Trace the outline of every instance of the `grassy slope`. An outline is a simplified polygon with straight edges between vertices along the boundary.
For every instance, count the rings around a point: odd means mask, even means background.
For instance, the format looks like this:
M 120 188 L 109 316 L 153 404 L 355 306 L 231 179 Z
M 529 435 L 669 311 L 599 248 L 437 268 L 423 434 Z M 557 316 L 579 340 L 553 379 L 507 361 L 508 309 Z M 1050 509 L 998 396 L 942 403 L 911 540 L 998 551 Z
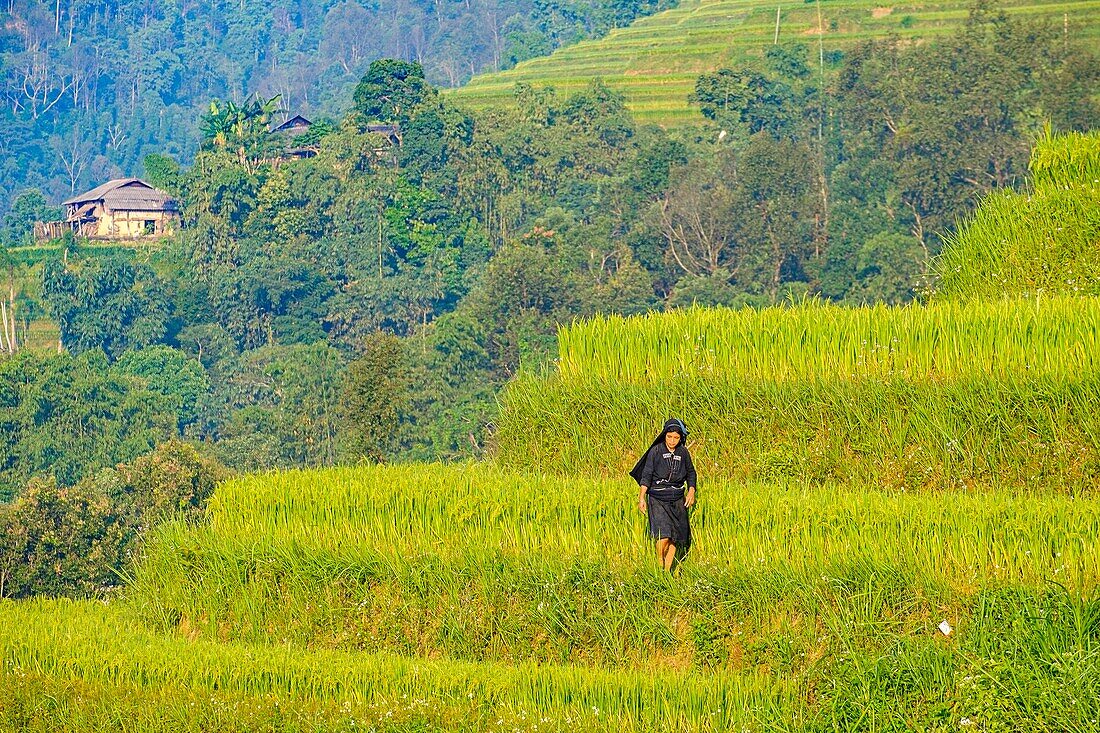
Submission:
M 113 605 L 0 601 L 0 730 L 112 730 L 125 717 L 139 730 L 429 730 L 957 730 L 965 718 L 988 730 L 1085 730 L 1100 713 L 1100 700 L 1086 692 L 1100 684 L 1100 598 L 1096 597 L 1100 505 L 1093 501 L 954 493 L 914 496 L 859 490 L 709 484 L 696 517 L 697 547 L 675 581 L 651 570 L 627 480 L 597 482 L 505 473 L 489 463 L 465 466 L 399 466 L 282 473 L 239 478 L 219 488 L 205 527 L 170 526 L 162 530 L 126 599 Z M 943 618 L 956 628 L 948 639 L 935 629 Z
M 902 490 L 1002 486 L 1041 492 L 1094 493 L 1100 465 L 1100 423 L 1090 406 L 1100 400 L 1100 300 L 1064 298 L 926 307 L 850 309 L 816 303 L 757 311 L 703 310 L 595 319 L 562 329 L 556 368 L 545 375 L 522 375 L 505 390 L 497 437 L 499 459 L 514 468 L 623 476 L 649 433 L 671 415 L 681 416 L 694 431 L 692 454 L 711 476 L 750 481 L 791 480 L 817 485 L 848 483 Z
M 1100 296 L 1100 130 L 1085 134 L 1075 133 L 1040 139 L 1033 151 L 1031 161 L 1031 179 L 1022 190 L 1003 189 L 987 195 L 972 215 L 949 237 L 936 265 L 939 276 L 937 298 L 945 300 L 993 299 L 1056 294 Z
M 819 35 L 818 6 L 803 2 L 766 3 L 753 0 L 686 0 L 677 8 L 641 20 L 606 37 L 561 49 L 548 57 L 529 60 L 511 70 L 474 77 L 467 85 L 453 92 L 454 97 L 474 109 L 506 104 L 517 81 L 569 91 L 576 90 L 598 77 L 625 94 L 628 106 L 639 121 L 670 125 L 701 121 L 701 116 L 687 101 L 698 75 L 763 54 L 775 39 L 776 6 L 781 7 L 780 42 L 803 42 L 816 51 Z M 969 0 L 892 4 L 884 0 L 827 0 L 820 5 L 823 49 L 843 49 L 860 41 L 894 35 L 919 41 L 949 31 L 967 18 Z M 1100 39 L 1100 0 L 1072 0 L 1068 2 L 1030 2 L 1007 0 L 1002 5 L 1011 14 L 1049 18 L 1058 24 L 1068 21 L 1070 32 L 1077 40 Z
M 219 488 L 205 527 L 170 526 L 158 533 L 130 591 L 153 624 L 213 637 L 391 651 L 477 660 L 643 666 L 659 655 L 683 665 L 739 671 L 782 662 L 763 649 L 778 639 L 811 655 L 831 612 L 872 624 L 877 618 L 901 637 L 930 630 L 936 613 L 968 614 L 975 593 L 1010 587 L 1042 593 L 1049 577 L 1075 593 L 1088 593 L 1100 580 L 1100 503 L 1056 497 L 1018 497 L 1002 492 L 912 496 L 861 488 L 729 484 L 706 478 L 694 518 L 697 541 L 676 585 L 653 572 L 643 519 L 634 507 L 635 488 L 629 479 L 566 479 L 503 471 L 489 463 L 464 466 L 402 466 L 293 472 L 235 479 Z M 787 660 L 788 671 L 805 671 L 803 665 Z
M 555 731 L 740 730 L 775 704 L 791 708 L 783 684 L 756 672 L 745 675 L 701 675 L 669 670 L 663 685 L 646 671 L 608 672 L 531 664 L 473 664 L 444 659 L 415 659 L 383 653 L 356 653 L 215 641 L 157 634 L 138 624 L 126 609 L 85 602 L 32 601 L 18 604 L 0 600 L 0 730 L 36 731 L 259 731 Z

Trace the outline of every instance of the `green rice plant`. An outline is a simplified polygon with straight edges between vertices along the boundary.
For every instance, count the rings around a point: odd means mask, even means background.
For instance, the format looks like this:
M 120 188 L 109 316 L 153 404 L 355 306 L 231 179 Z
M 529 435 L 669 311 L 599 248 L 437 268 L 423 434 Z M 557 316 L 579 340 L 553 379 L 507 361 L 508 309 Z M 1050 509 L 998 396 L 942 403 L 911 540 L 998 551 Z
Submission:
M 225 644 L 151 633 L 118 610 L 93 603 L 0 601 L 0 687 L 12 691 L 0 705 L 0 727 L 18 690 L 47 682 L 91 685 L 92 693 L 110 689 L 152 696 L 157 713 L 167 708 L 188 729 L 195 729 L 195 717 L 219 718 L 217 708 L 232 703 L 238 710 L 222 710 L 222 720 L 249 713 L 281 723 L 277 730 L 359 729 L 497 731 L 525 730 L 642 731 L 665 729 L 710 731 L 770 729 L 766 721 L 780 709 L 788 722 L 799 710 L 796 694 L 784 684 L 761 674 L 733 675 L 618 670 L 614 672 L 530 664 L 472 664 L 443 659 L 416 660 L 383 653 L 363 654 L 272 645 Z M 43 730 L 57 730 L 39 702 L 36 724 Z M 107 717 L 78 707 L 79 700 L 66 700 L 91 719 Z M 177 730 L 154 718 L 151 730 Z M 200 708 L 180 717 L 178 713 L 197 702 Z M 100 705 L 118 705 L 100 692 Z M 83 695 L 79 687 L 67 692 L 73 698 Z
M 0 730 L 53 731 L 115 730 L 120 720 L 140 730 L 433 731 L 658 730 L 724 731 L 949 730 L 1089 730 L 1100 715 L 1100 647 L 1100 505 L 1096 500 L 996 492 L 897 493 L 837 486 L 706 484 L 694 514 L 695 546 L 675 578 L 654 570 L 629 481 L 513 473 L 485 464 L 405 465 L 280 472 L 235 478 L 219 487 L 202 524 L 172 523 L 154 532 L 125 597 L 114 603 L 55 601 L 0 602 Z M 946 619 L 953 629 L 948 637 L 936 629 Z
M 1100 130 L 1086 133 L 1072 132 L 1053 134 L 1049 126 L 1033 148 L 1029 165 L 1033 182 L 1037 185 L 1047 186 L 1076 187 L 1089 184 L 1100 184 Z
M 995 303 L 946 303 L 852 308 L 811 301 L 791 307 L 752 309 L 697 308 L 629 317 L 598 317 L 561 328 L 559 335 L 559 351 L 554 378 L 574 385 L 595 379 L 631 384 L 724 379 L 743 384 L 794 381 L 829 383 L 872 379 L 940 383 L 962 378 L 1003 378 L 1024 374 L 1034 377 L 1068 377 L 1100 370 L 1100 300 L 1050 297 Z
M 982 299 L 1057 294 L 1100 295 L 1100 132 L 1051 135 L 1049 128 L 1033 149 L 1030 165 L 1032 179 L 1025 191 L 1002 190 L 991 193 L 947 241 L 936 265 L 938 281 L 936 297 L 943 300 Z
M 747 671 L 767 663 L 801 674 L 820 651 L 830 613 L 849 620 L 848 640 L 860 648 L 877 645 L 880 632 L 932 629 L 945 608 L 964 615 L 978 592 L 1010 586 L 1040 593 L 1053 580 L 1080 596 L 1100 582 L 1100 506 L 1094 501 L 1000 493 L 916 495 L 850 489 L 705 483 L 693 521 L 697 541 L 676 582 L 655 571 L 630 480 L 571 479 L 501 472 L 488 463 L 463 466 L 397 466 L 280 473 L 234 479 L 219 488 L 204 526 L 170 525 L 155 533 L 129 591 L 128 602 L 154 627 L 219 639 L 372 650 L 497 662 L 523 660 L 605 667 L 643 667 L 657 657 L 679 666 Z
M 693 432 L 690 443 L 703 475 L 747 481 L 794 480 L 814 484 L 849 483 L 899 490 L 1006 487 L 1077 494 L 1094 492 L 1100 467 L 1100 418 L 1090 406 L 1100 400 L 1100 300 L 1057 297 L 997 302 L 946 302 L 926 306 L 849 308 L 813 303 L 760 310 L 694 309 L 626 318 L 598 318 L 561 329 L 556 369 L 543 374 L 524 373 L 505 389 L 496 438 L 498 460 L 514 469 L 623 476 L 657 427 L 672 414 L 684 418 Z

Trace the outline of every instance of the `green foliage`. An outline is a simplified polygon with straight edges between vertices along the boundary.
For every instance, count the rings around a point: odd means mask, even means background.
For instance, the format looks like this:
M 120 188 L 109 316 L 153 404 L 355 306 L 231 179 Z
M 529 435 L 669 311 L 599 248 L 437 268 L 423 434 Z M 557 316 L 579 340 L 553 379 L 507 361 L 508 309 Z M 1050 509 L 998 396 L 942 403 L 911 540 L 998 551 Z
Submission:
M 847 291 L 846 296 L 848 300 L 861 300 L 866 303 L 902 304 L 915 300 L 921 293 L 921 288 L 926 282 L 925 272 L 927 267 L 923 251 L 914 237 L 901 233 L 881 232 L 868 239 L 858 251 L 854 259 L 857 279 L 852 288 Z
M 97 594 L 118 581 L 114 573 L 122 564 L 121 529 L 112 514 L 110 503 L 105 494 L 90 482 L 82 482 L 72 487 L 61 487 L 52 479 L 35 479 L 30 482 L 13 504 L 0 506 L 0 575 L 3 597 L 19 598 L 34 595 L 62 596 L 67 595 L 85 596 Z
M 408 400 L 402 416 L 401 455 L 420 460 L 450 460 L 483 456 L 485 452 L 486 429 L 497 413 L 496 394 L 505 379 L 493 356 L 497 351 L 492 326 L 467 308 L 440 316 L 405 345 L 409 366 Z
M 423 67 L 418 63 L 404 61 L 396 59 L 380 59 L 374 61 L 355 89 L 354 94 L 355 111 L 362 115 L 365 121 L 377 121 L 403 125 L 411 119 L 416 108 L 434 98 L 437 93 L 425 80 Z
M 0 231 L 0 246 L 11 247 L 30 244 L 33 240 L 34 224 L 38 221 L 53 221 L 61 218 L 61 209 L 49 205 L 43 193 L 37 189 L 29 189 L 16 196 L 9 210 L 4 214 Z
M 736 131 L 743 130 L 749 134 L 765 131 L 775 134 L 783 134 L 796 122 L 798 107 L 794 90 L 783 81 L 773 80 L 758 72 L 742 70 L 721 69 L 713 73 L 699 76 L 691 101 L 699 104 L 703 115 L 725 129 Z
M 120 374 L 136 377 L 144 380 L 149 390 L 164 397 L 166 406 L 179 416 L 179 427 L 182 431 L 196 419 L 199 400 L 210 390 L 209 380 L 201 363 L 176 349 L 161 345 L 125 352 L 116 364 L 115 370 Z
M 38 595 L 85 597 L 99 594 L 119 584 L 132 557 L 136 556 L 141 539 L 147 530 L 167 518 L 194 519 L 203 511 L 216 483 L 229 476 L 223 466 L 199 454 L 192 445 L 171 440 L 129 464 L 106 469 L 69 487 L 58 486 L 54 479 L 33 478 L 13 503 L 0 506 L 0 597 L 18 598 Z
M 977 3 L 963 28 L 938 43 L 935 53 L 890 43 L 870 43 L 852 51 L 837 81 L 842 112 L 851 142 L 871 144 L 877 155 L 892 162 L 891 187 L 907 215 L 905 222 L 923 246 L 935 255 L 940 241 L 931 234 L 949 230 L 955 218 L 968 209 L 974 197 L 1020 179 L 1025 170 L 1029 130 L 1036 114 L 1061 118 L 1062 101 L 1048 96 L 1044 91 L 1050 80 L 1068 71 L 1072 56 L 1062 37 Z M 871 136 L 861 139 L 860 130 Z
M 188 164 L 202 138 L 198 119 L 213 98 L 241 100 L 264 90 L 280 90 L 291 111 L 316 120 L 344 114 L 354 86 L 374 59 L 395 56 L 421 58 L 427 80 L 454 88 L 480 70 L 501 67 L 509 54 L 507 32 L 512 26 L 547 28 L 542 43 L 547 52 L 563 43 L 603 34 L 639 14 L 657 11 L 664 2 L 609 0 L 571 2 L 566 17 L 558 17 L 563 4 L 520 0 L 489 0 L 483 3 L 411 4 L 388 0 L 377 2 L 309 0 L 289 5 L 251 0 L 193 7 L 178 3 L 149 5 L 135 0 L 118 0 L 109 4 L 16 2 L 0 5 L 0 96 L 9 101 L 0 110 L 0 124 L 6 132 L 0 156 L 0 216 L 20 191 L 37 186 L 53 202 L 123 175 L 138 175 L 150 150 Z
M 297 465 L 331 465 L 337 458 L 339 430 L 339 408 L 344 361 L 340 353 L 322 342 L 307 345 L 269 346 L 245 352 L 219 368 L 225 371 L 206 407 L 212 422 L 204 427 L 208 435 L 215 440 L 214 452 L 219 459 L 234 469 L 250 470 Z
M 62 343 L 75 355 L 91 350 L 102 350 L 112 359 L 117 359 L 126 349 L 146 346 L 159 342 L 166 334 L 169 306 L 163 284 L 149 266 L 123 257 L 90 258 L 69 264 L 56 260 L 49 261 L 42 272 L 42 294 L 51 315 L 60 325 Z
M 695 279 L 678 290 L 672 301 L 678 303 L 696 296 L 683 294 L 686 286 L 703 296 L 705 303 L 732 303 L 749 295 L 767 295 L 774 303 L 785 284 L 807 280 L 805 271 L 813 262 L 815 242 L 820 236 L 821 200 L 813 194 L 814 174 L 808 163 L 813 153 L 805 143 L 760 133 L 750 138 L 743 151 L 723 150 L 709 160 L 697 160 L 675 172 L 663 199 L 651 211 L 653 226 L 667 242 L 667 255 L 679 271 Z
M 222 457 L 237 467 L 326 465 L 340 456 L 343 365 L 359 357 L 370 334 L 384 330 L 400 338 L 408 393 L 393 418 L 399 428 L 388 458 L 480 456 L 492 445 L 498 389 L 521 368 L 551 359 L 559 325 L 597 314 L 629 314 L 696 303 L 759 307 L 815 295 L 850 302 L 909 302 L 922 294 L 941 230 L 999 175 L 1016 175 L 1025 136 L 1039 113 L 1071 126 L 1088 115 L 1088 104 L 1066 104 L 1049 89 L 1091 89 L 1088 54 L 1051 31 L 976 9 L 967 25 L 919 44 L 873 43 L 841 57 L 822 46 L 825 67 L 804 43 L 770 44 L 760 58 L 698 77 L 701 104 L 713 120 L 701 128 L 669 132 L 636 124 L 615 78 L 593 78 L 561 95 L 545 87 L 517 85 L 513 106 L 471 116 L 431 87 L 431 66 L 383 58 L 365 71 L 353 111 L 309 140 L 315 158 L 273 161 L 287 141 L 267 134 L 276 101 L 217 91 L 244 103 L 215 102 L 203 121 L 208 139 L 192 165 L 178 171 L 167 155 L 149 158 L 151 172 L 180 195 L 186 226 L 167 246 L 126 265 L 87 254 L 48 266 L 37 311 L 37 283 L 16 298 L 22 330 L 38 328 L 38 343 L 54 343 L 47 322 L 27 323 L 32 314 L 51 309 L 61 323 L 61 342 L 73 352 L 101 349 L 113 360 L 152 346 L 176 346 L 202 364 L 211 388 L 206 396 L 194 361 L 184 381 L 162 377 L 180 355 L 135 358 L 142 376 L 177 412 L 176 428 L 220 446 Z M 373 10 L 341 3 L 325 33 L 344 70 L 368 66 L 352 42 Z M 562 22 L 554 27 L 505 21 L 509 32 L 563 38 L 602 10 L 554 3 L 539 7 Z M 371 118 L 399 121 L 400 145 L 364 130 Z M 29 264 L 45 257 L 20 252 L 16 259 Z M 784 35 L 801 10 L 783 18 Z M 779 455 L 768 470 L 794 459 Z M 912 99 L 920 115 L 897 101 Z M 324 97 L 324 83 L 309 98 Z
M 307 148 L 319 146 L 321 141 L 327 136 L 337 132 L 339 124 L 328 118 L 313 120 L 306 132 L 293 138 L 291 146 L 297 148 Z
M 200 124 L 204 149 L 221 150 L 233 154 L 241 165 L 248 165 L 274 151 L 277 142 L 270 134 L 272 120 L 278 109 L 279 96 L 264 100 L 253 96 L 240 105 L 230 100 L 215 100 L 210 103 L 208 111 L 201 117 Z
M 33 475 L 51 475 L 61 487 L 72 485 L 103 467 L 127 461 L 151 451 L 155 445 L 177 435 L 180 418 L 175 406 L 137 380 L 120 373 L 108 363 L 102 352 L 91 351 L 76 357 L 65 354 L 45 355 L 23 350 L 14 357 L 0 361 L 0 422 L 3 426 L 0 459 L 0 500 L 10 500 Z
M 985 197 L 973 215 L 962 223 L 957 233 L 947 238 L 943 254 L 937 261 L 937 297 L 952 300 L 979 298 L 984 299 L 1060 293 L 1100 296 L 1100 253 L 1096 245 L 1100 237 L 1100 133 L 1052 135 L 1048 132 L 1036 145 L 1031 157 L 1032 180 L 1025 191 L 1000 190 Z
M 363 458 L 378 462 L 386 459 L 401 439 L 399 417 L 407 398 L 406 391 L 407 378 L 403 347 L 399 339 L 391 334 L 377 332 L 364 343 L 363 355 L 349 363 L 344 374 L 343 393 L 341 399 L 341 443 L 347 457 L 353 461 Z
M 177 161 L 169 156 L 158 153 L 149 153 L 143 160 L 145 175 L 144 180 L 152 185 L 175 195 L 179 194 L 181 182 L 181 167 Z
M 125 555 L 136 555 L 137 545 L 146 531 L 167 520 L 197 521 L 204 515 L 207 503 L 219 483 L 229 477 L 229 471 L 213 458 L 190 444 L 179 440 L 171 440 L 157 446 L 153 451 L 131 462 L 102 470 L 90 482 L 103 490 L 111 502 L 112 514 L 124 529 Z

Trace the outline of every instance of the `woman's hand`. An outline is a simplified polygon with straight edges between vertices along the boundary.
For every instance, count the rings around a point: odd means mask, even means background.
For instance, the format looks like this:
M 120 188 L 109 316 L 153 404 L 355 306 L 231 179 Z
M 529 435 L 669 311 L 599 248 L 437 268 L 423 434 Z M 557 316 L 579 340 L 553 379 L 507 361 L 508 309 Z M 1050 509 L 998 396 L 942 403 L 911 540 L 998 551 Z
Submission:
M 685 498 L 685 508 L 691 508 L 695 503 L 695 487 L 690 487 L 686 493 Z
M 639 499 L 638 504 L 638 508 L 641 513 L 646 514 L 647 512 L 647 503 L 646 499 L 647 487 L 643 486 L 640 489 Z

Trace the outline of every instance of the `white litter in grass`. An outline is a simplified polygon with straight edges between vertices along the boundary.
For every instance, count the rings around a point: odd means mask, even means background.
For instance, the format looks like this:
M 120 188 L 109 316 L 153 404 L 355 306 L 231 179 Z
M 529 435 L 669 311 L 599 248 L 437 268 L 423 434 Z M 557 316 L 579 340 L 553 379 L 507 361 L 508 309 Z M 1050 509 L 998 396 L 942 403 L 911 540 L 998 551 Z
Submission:
M 947 620 L 942 620 L 938 626 L 938 628 L 945 636 L 949 636 L 952 634 L 953 630 L 952 626 L 948 622 Z

